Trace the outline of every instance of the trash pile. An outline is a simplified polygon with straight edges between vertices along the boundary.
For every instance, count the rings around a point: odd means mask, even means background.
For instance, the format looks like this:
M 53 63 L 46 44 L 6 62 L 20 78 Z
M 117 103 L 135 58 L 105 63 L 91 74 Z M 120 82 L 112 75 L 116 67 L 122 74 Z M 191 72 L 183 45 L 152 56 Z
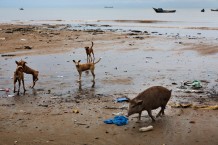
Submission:
M 195 81 L 190 82 L 192 81 L 181 82 L 181 84 L 178 88 L 177 86 L 177 91 L 183 92 L 186 93 L 204 93 L 203 86 L 202 88 L 201 81 L 197 80 L 193 80 Z

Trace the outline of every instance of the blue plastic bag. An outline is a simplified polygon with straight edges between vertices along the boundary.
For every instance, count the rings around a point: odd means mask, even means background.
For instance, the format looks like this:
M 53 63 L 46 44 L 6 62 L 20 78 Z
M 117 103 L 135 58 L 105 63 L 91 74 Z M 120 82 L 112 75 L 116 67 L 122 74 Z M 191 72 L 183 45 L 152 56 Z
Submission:
M 124 116 L 116 116 L 112 119 L 110 119 L 104 120 L 104 123 L 109 124 L 117 124 L 115 125 L 120 126 L 128 124 L 128 118 Z

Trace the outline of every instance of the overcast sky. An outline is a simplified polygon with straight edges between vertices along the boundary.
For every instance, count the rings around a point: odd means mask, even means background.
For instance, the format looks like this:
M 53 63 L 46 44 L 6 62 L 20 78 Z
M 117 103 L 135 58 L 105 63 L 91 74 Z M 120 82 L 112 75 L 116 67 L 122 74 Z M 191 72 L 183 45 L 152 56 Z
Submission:
M 51 7 L 97 7 L 101 8 L 105 6 L 113 6 L 119 8 L 124 7 L 129 8 L 134 7 L 132 8 L 139 7 L 149 8 L 152 7 L 175 8 L 218 8 L 218 0 L 0 0 L 0 7 Z

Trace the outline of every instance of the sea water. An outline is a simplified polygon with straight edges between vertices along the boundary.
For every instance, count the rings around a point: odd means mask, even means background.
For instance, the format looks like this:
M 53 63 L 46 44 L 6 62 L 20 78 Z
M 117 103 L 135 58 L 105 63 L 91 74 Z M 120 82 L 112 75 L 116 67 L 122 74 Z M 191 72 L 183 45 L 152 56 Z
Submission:
M 205 9 L 205 12 L 201 12 L 200 9 L 193 8 L 185 9 L 176 9 L 176 13 L 157 13 L 151 8 L 93 8 L 72 8 L 66 7 L 68 8 L 24 8 L 24 10 L 19 10 L 19 8 L 0 8 L 0 23 L 29 23 L 35 24 L 39 23 L 60 24 L 70 24 L 75 27 L 78 24 L 94 24 L 103 25 L 108 24 L 112 26 L 112 29 L 118 29 L 127 30 L 132 29 L 146 31 L 157 31 L 161 33 L 178 33 L 182 35 L 188 35 L 200 33 L 206 37 L 218 37 L 218 22 L 217 15 L 218 17 L 218 12 L 211 11 L 210 9 Z M 137 20 L 148 20 L 153 23 L 141 22 Z M 113 20 L 130 20 L 132 21 L 118 22 Z
M 24 10 L 20 10 L 17 8 L 0 8 L 0 21 L 5 22 L 17 20 L 23 21 L 38 20 L 52 20 L 75 21 L 85 21 L 108 20 L 157 20 L 161 21 L 170 22 L 174 25 L 193 26 L 204 27 L 217 27 L 218 22 L 217 15 L 218 17 L 218 12 L 214 12 L 207 8 L 205 12 L 200 12 L 200 9 L 177 9 L 176 13 L 155 13 L 152 8 L 144 8 L 146 9 L 140 8 L 24 8 Z

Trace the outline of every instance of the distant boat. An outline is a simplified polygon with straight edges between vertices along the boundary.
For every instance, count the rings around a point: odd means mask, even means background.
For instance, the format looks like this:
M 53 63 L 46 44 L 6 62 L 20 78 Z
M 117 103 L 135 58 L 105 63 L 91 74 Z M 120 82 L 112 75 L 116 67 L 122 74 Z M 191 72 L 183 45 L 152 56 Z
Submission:
M 106 6 L 103 8 L 113 8 L 113 6 Z
M 175 10 L 165 10 L 161 8 L 152 8 L 154 9 L 156 13 L 175 13 L 177 11 Z
M 211 11 L 218 11 L 218 9 L 211 9 Z
M 25 10 L 22 8 L 18 9 L 21 10 Z
M 205 12 L 205 9 L 202 9 L 201 12 Z

